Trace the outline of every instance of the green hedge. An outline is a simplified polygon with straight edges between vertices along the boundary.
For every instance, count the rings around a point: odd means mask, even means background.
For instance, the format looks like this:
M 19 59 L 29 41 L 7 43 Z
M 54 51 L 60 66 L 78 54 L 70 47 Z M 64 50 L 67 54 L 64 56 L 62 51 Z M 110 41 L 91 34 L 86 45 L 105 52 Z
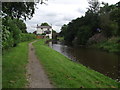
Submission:
M 3 50 L 7 49 L 11 47 L 14 47 L 18 45 L 18 43 L 25 41 L 29 41 L 33 39 L 35 39 L 35 35 L 34 34 L 22 33 L 22 30 L 20 28 L 22 27 L 17 27 L 19 26 L 15 23 L 20 20 L 12 19 L 9 17 L 6 18 L 3 18 L 2 21 L 2 48 Z M 24 31 L 26 31 L 25 29 Z
M 36 39 L 36 36 L 33 34 L 31 34 L 21 33 L 21 42 L 25 41 L 29 41 L 33 39 Z

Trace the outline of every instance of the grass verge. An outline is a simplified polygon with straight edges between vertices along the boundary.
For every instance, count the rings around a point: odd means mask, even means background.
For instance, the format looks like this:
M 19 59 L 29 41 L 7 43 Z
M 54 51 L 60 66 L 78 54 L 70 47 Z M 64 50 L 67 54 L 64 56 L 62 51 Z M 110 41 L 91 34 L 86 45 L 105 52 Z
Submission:
M 120 53 L 120 37 L 115 37 L 117 38 L 114 37 L 112 38 L 110 38 L 110 39 L 103 42 L 100 42 L 92 45 L 91 47 L 96 48 L 102 49 L 106 51 L 116 53 Z
M 103 74 L 100 73 L 95 71 L 88 68 L 87 68 L 81 64 L 78 64 L 71 61 L 66 57 L 44 44 L 44 40 L 41 39 L 41 40 L 33 44 L 35 46 L 36 54 L 38 58 L 43 66 L 48 75 L 48 76 L 53 84 L 54 85 L 59 88 L 117 88 L 118 86 L 118 82 L 115 81 L 108 77 L 103 75 Z
M 10 49 L 3 54 L 2 61 L 2 70 L 3 68 L 2 75 L 2 82 L 3 88 L 24 88 L 27 82 L 26 77 L 26 64 L 28 63 L 27 59 L 28 61 L 28 42 L 21 42 L 23 43 L 18 43 L 20 44 L 16 47 Z

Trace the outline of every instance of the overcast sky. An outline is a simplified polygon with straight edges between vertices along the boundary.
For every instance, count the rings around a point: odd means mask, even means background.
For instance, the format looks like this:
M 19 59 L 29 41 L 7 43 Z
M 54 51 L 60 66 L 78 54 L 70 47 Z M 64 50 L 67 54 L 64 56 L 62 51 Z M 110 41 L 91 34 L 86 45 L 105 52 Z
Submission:
M 27 30 L 28 32 L 32 32 L 36 30 L 37 23 L 39 26 L 42 23 L 46 22 L 51 25 L 52 25 L 52 28 L 58 32 L 59 32 L 62 25 L 64 24 L 68 24 L 71 20 L 75 19 L 84 15 L 87 10 L 88 4 L 88 0 L 48 0 L 46 3 L 49 5 L 41 4 L 43 5 L 39 4 L 37 6 L 38 9 L 35 10 L 35 14 L 33 16 L 31 20 L 28 20 L 25 22 L 27 26 Z M 110 4 L 114 4 L 118 2 L 120 0 L 98 0 L 101 2 L 103 1 L 108 3 Z

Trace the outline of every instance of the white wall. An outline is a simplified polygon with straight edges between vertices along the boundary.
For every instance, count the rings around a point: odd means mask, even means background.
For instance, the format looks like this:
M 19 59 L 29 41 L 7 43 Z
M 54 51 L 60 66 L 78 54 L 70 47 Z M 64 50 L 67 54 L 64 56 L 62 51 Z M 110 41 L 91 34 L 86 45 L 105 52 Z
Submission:
M 47 30 L 47 28 L 42 28 L 44 29 L 38 28 L 37 29 L 37 34 L 40 34 L 45 33 L 43 32 Z M 46 34 L 47 37 L 48 35 L 51 40 L 52 38 L 52 28 L 50 29 L 51 33 L 50 34 Z
M 52 29 L 50 29 L 51 33 L 49 34 L 49 38 L 52 39 Z

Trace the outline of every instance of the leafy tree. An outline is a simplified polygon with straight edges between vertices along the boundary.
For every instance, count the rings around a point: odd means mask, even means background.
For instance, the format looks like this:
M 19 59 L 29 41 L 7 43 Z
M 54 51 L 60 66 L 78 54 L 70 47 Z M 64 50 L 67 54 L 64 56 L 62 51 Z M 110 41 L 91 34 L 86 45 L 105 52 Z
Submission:
M 25 21 L 27 17 L 28 18 L 30 19 L 33 15 L 35 11 L 35 9 L 36 3 L 34 2 L 3 2 L 2 4 L 2 8 L 3 14 L 4 16 L 8 16 L 12 18 L 23 18 Z
M 114 21 L 117 22 L 118 28 L 116 31 L 116 33 L 119 37 L 120 35 L 120 0 L 118 3 L 114 5 L 114 9 L 112 10 L 110 14 L 110 18 Z
M 58 33 L 54 30 L 52 30 L 52 33 Z
M 12 18 L 19 18 L 17 19 L 21 18 L 25 20 L 28 18 L 29 19 L 31 19 L 32 18 L 35 11 L 35 8 L 38 2 L 39 3 L 40 1 L 40 4 L 45 4 L 44 0 L 39 0 L 36 2 L 37 1 L 31 2 L 27 2 L 27 0 L 20 0 L 24 2 L 2 2 L 2 11 L 4 16 L 8 16 Z
M 60 35 L 61 33 L 64 37 L 65 42 L 69 44 L 73 43 L 85 45 L 89 39 L 90 38 L 95 35 L 97 35 L 98 31 L 97 32 L 98 28 L 102 31 L 98 32 L 102 34 L 100 35 L 104 35 L 104 37 L 109 38 L 113 36 L 117 36 L 119 35 L 120 37 L 120 2 L 118 2 L 118 3 L 114 5 L 110 5 L 106 3 L 102 3 L 103 5 L 104 6 L 100 7 L 100 4 L 98 0 L 90 0 L 89 3 L 89 7 L 86 13 L 85 12 L 85 16 L 83 16 L 80 18 L 75 19 L 70 22 L 66 25 L 63 25 L 61 28 L 61 30 Z
M 45 22 L 46 23 L 42 23 L 41 26 L 51 26 L 49 24 Z
M 10 18 L 8 18 L 7 22 L 8 28 L 9 26 L 9 31 L 10 31 L 13 37 L 14 41 L 14 42 L 13 46 L 16 46 L 20 41 L 20 35 L 21 31 L 20 30 L 14 22 L 15 21 Z
M 27 29 L 26 25 L 23 20 L 15 19 L 14 20 L 14 24 L 15 22 L 17 26 L 21 31 L 23 33 L 27 33 L 27 32 L 26 28 Z
M 5 18 L 2 20 L 3 21 L 3 36 L 2 37 L 3 37 L 3 39 L 4 39 L 5 36 L 4 35 L 6 35 L 7 37 L 6 37 L 6 40 L 3 40 L 3 43 L 5 41 L 7 44 L 5 46 L 8 44 L 8 45 L 10 45 L 10 48 L 11 46 L 16 46 L 20 42 L 20 33 L 21 33 L 20 29 L 17 27 L 17 25 L 16 25 L 15 21 L 10 18 L 10 17 Z M 7 35 L 7 33 L 6 32 L 9 32 L 9 34 Z M 6 26 L 4 26 L 4 22 Z M 9 46 L 7 46 L 8 48 Z M 5 28 L 4 28 L 5 27 Z M 9 37 L 9 38 L 8 37 Z M 8 42 L 8 43 L 7 42 Z M 4 43 L 3 44 L 4 44 Z
M 115 35 L 118 28 L 118 27 L 115 21 L 111 19 L 111 12 L 112 14 L 115 7 L 115 5 L 108 5 L 108 3 L 101 3 L 105 6 L 101 7 L 100 12 L 100 26 L 104 35 L 107 37 L 111 37 L 111 36 Z
M 61 31 L 60 34 L 59 32 L 60 36 L 64 36 L 66 32 L 68 26 L 65 24 L 61 27 Z
M 77 44 L 85 45 L 90 37 L 91 35 L 90 31 L 90 27 L 89 26 L 85 26 L 85 25 L 81 27 L 80 27 L 77 33 L 77 42 L 76 40 Z
M 35 2 L 26 2 L 26 0 L 23 0 L 23 2 L 2 2 L 2 9 L 1 14 L 2 12 L 2 45 L 3 49 L 6 49 L 10 47 L 16 46 L 20 41 L 25 40 L 25 38 L 27 38 L 26 40 L 32 39 L 34 37 L 33 35 L 29 35 L 25 34 L 24 35 L 21 33 L 27 33 L 26 28 L 26 24 L 22 21 L 24 20 L 28 19 L 26 18 L 31 19 L 35 11 L 35 7 L 37 3 Z M 37 1 L 42 3 L 41 4 L 45 2 L 43 0 L 39 0 Z
M 93 13 L 98 13 L 100 8 L 100 4 L 98 0 L 90 0 L 88 1 L 89 5 L 88 11 L 92 12 Z

